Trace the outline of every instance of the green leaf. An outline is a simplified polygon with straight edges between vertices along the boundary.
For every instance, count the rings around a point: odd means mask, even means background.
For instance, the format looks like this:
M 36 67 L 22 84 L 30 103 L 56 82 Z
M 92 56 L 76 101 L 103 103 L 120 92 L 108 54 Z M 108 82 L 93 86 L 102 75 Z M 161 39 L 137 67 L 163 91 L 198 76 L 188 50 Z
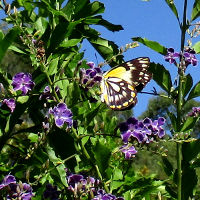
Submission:
M 192 89 L 189 94 L 188 99 L 187 97 L 187 101 L 196 97 L 199 97 L 200 95 L 200 82 L 198 82 Z
M 36 30 L 40 31 L 39 35 L 43 35 L 48 25 L 48 21 L 45 19 L 47 18 L 39 17 L 35 23 L 34 24 L 34 25 L 36 29 Z
M 167 157 L 162 157 L 163 165 L 164 170 L 167 175 L 167 176 L 171 176 L 173 173 L 173 167 L 169 160 L 168 161 Z
M 98 16 L 87 18 L 83 21 L 87 24 L 94 24 L 103 26 L 109 30 L 115 32 L 113 31 L 118 31 L 123 30 L 123 27 L 121 25 L 117 25 L 113 24 L 102 18 L 102 16 L 98 15 L 100 16 Z
M 28 139 L 32 142 L 34 143 L 37 142 L 39 137 L 38 138 L 38 134 L 32 133 L 31 132 L 28 136 Z
M 172 125 L 174 131 L 177 131 L 177 119 L 175 115 L 171 112 L 168 112 L 168 115 L 170 118 Z
M 167 48 L 158 43 L 159 42 L 149 40 L 145 38 L 137 37 L 132 38 L 133 41 L 137 41 L 148 47 L 157 52 L 163 55 L 166 55 L 167 53 Z
M 92 45 L 105 60 L 109 60 L 115 55 L 119 53 L 119 50 L 117 45 L 113 42 L 100 37 L 96 38 L 90 38 L 88 39 L 89 41 Z
M 197 42 L 193 45 L 192 50 L 193 48 L 198 55 L 200 52 L 200 41 Z
M 96 160 L 96 162 L 99 168 L 101 173 L 104 174 L 105 174 L 105 172 L 109 165 L 109 161 L 111 154 L 111 152 L 109 148 L 108 144 L 104 143 L 106 142 L 102 142 L 100 141 L 102 140 L 98 141 L 94 148 L 94 152 Z
M 94 1 L 94 2 L 88 4 L 89 1 L 85 2 L 85 0 L 84 1 L 82 0 L 78 0 L 76 3 L 75 10 L 75 14 L 74 18 L 77 20 L 81 18 L 85 18 L 91 16 L 101 13 L 103 13 L 105 9 L 104 4 L 98 1 Z M 81 8 L 80 6 L 81 4 Z
M 50 63 L 48 69 L 48 75 L 50 75 L 50 76 L 56 73 L 58 68 L 59 57 L 56 58 L 50 61 Z
M 184 200 L 193 199 L 194 195 L 193 192 L 197 183 L 198 180 L 195 169 L 194 169 L 190 167 L 190 163 L 189 162 L 185 162 L 185 160 L 183 160 L 182 163 L 183 167 L 182 168 L 182 198 L 180 199 Z
M 71 107 L 74 105 L 74 102 L 78 102 L 80 99 L 80 91 L 79 84 L 75 81 L 71 83 L 70 83 L 67 89 L 67 97 L 68 95 L 67 104 L 70 108 Z
M 15 28 L 12 28 L 0 42 L 0 62 L 1 62 L 6 52 L 9 47 L 13 42 L 19 34 L 20 33 L 20 29 L 19 31 L 18 27 L 13 27 Z
M 197 156 L 200 152 L 200 139 L 196 139 L 196 140 L 188 142 L 184 142 L 182 147 L 183 159 L 184 160 L 188 161 L 188 162 L 196 158 L 197 158 Z
M 192 87 L 193 85 L 193 80 L 190 74 L 189 74 L 185 77 L 184 78 L 183 82 L 182 91 L 183 97 L 185 97 L 188 93 Z
M 111 190 L 115 190 L 122 186 L 124 183 L 123 181 L 112 181 L 110 186 Z
M 63 41 L 60 45 L 60 47 L 65 47 L 66 48 L 75 46 L 82 41 L 82 38 L 77 38 L 79 39 L 68 39 L 70 40 L 67 39 Z
M 169 94 L 171 90 L 172 84 L 171 78 L 170 74 L 168 70 L 166 70 L 164 66 L 159 64 L 151 63 L 150 65 L 149 72 L 150 70 L 153 74 L 153 80 L 156 81 L 159 86 Z
M 115 168 L 113 175 L 113 180 L 122 180 L 123 178 L 123 174 L 121 170 L 117 168 Z
M 174 3 L 172 0 L 165 0 L 165 1 L 168 5 L 172 11 L 175 15 L 179 22 L 179 19 L 178 12 Z
M 85 117 L 86 124 L 89 126 L 90 123 L 98 113 L 101 107 L 101 103 L 100 103 L 98 104 L 97 104 L 96 108 L 92 110 L 92 111 L 87 113 Z
M 11 47 L 10 45 L 8 49 L 14 51 L 18 53 L 25 54 L 26 54 L 26 53 L 17 47 L 13 45 L 11 45 Z
M 60 161 L 62 160 L 58 158 L 55 153 L 53 149 L 53 148 L 48 145 L 47 144 L 46 151 L 47 149 L 47 153 L 51 162 L 53 162 L 53 163 L 57 170 L 60 176 L 62 182 L 67 188 L 68 186 L 66 177 L 66 173 L 65 168 L 66 168 L 64 164 L 59 164 L 63 162 Z
M 193 21 L 199 17 L 200 15 L 200 1 L 199 0 L 195 0 L 194 5 L 193 3 L 193 8 L 191 18 L 192 22 Z
M 29 96 L 20 96 L 17 98 L 17 102 L 21 103 L 22 104 L 27 102 L 29 98 Z
M 198 118 L 192 117 L 188 117 L 181 127 L 181 130 L 179 131 L 187 131 L 193 128 L 194 128 L 195 123 L 197 122 Z
M 65 13 L 66 17 L 67 20 L 70 21 L 71 21 L 72 15 L 74 14 L 74 10 L 75 8 L 74 1 L 72 0 L 68 0 L 67 4 L 62 8 L 62 12 Z
M 61 80 L 56 83 L 56 87 L 57 86 L 61 89 L 59 90 L 63 100 L 64 99 L 67 97 L 69 89 L 70 86 L 72 90 L 74 88 L 70 85 L 69 84 L 69 80 L 65 79 L 66 80 Z M 69 97 L 71 97 L 70 94 Z M 69 99 L 68 97 L 67 100 Z
M 53 14 L 53 15 L 60 16 L 64 17 L 68 22 L 68 16 L 63 12 L 59 10 L 57 10 L 53 7 L 52 7 L 47 0 L 43 0 L 40 2 L 34 2 L 32 3 L 36 5 L 40 8 L 41 6 L 42 8 L 47 10 Z
M 76 25 L 77 25 L 82 21 L 78 21 L 70 22 L 65 21 L 63 22 L 61 24 L 61 22 L 56 26 L 55 30 L 54 30 L 50 39 L 50 45 L 48 51 L 50 53 L 54 51 L 64 40 L 65 39 L 70 36 L 73 30 L 75 29 Z

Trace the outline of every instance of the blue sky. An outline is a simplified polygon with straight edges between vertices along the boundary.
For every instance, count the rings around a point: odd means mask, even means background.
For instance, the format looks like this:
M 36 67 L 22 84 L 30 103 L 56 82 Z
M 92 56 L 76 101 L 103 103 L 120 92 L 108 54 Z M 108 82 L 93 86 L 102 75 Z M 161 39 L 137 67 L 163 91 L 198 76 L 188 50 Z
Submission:
M 106 10 L 102 17 L 113 23 L 122 25 L 124 29 L 123 31 L 115 32 L 111 32 L 102 27 L 96 27 L 104 38 L 114 41 L 118 46 L 125 46 L 125 44 L 132 42 L 131 38 L 134 37 L 138 37 L 138 36 L 147 38 L 150 40 L 158 41 L 161 44 L 166 47 L 173 47 L 176 51 L 180 51 L 180 31 L 177 19 L 168 6 L 164 0 L 151 0 L 148 2 L 140 0 L 101 0 L 105 5 Z M 130 60 L 134 58 L 146 56 L 149 57 L 152 62 L 160 63 L 164 65 L 172 74 L 173 79 L 177 76 L 176 68 L 168 63 L 164 61 L 163 56 L 144 46 L 142 44 L 138 47 L 130 50 L 124 54 L 124 58 L 126 61 Z M 138 94 L 138 103 L 133 109 L 135 116 L 139 116 L 147 108 L 148 100 L 153 96 L 144 94 Z M 104 61 L 100 56 L 95 57 L 95 50 L 91 46 L 91 45 L 85 42 L 83 47 L 86 51 L 85 52 L 85 58 L 93 61 L 97 63 Z M 191 73 L 193 77 L 195 83 L 199 81 L 200 73 L 200 63 L 197 67 L 190 66 L 187 72 Z M 176 7 L 180 14 L 180 19 L 182 19 L 182 15 L 183 7 L 184 0 L 174 0 Z M 155 87 L 159 92 L 160 89 L 153 80 L 144 88 L 143 92 L 144 91 L 149 92 Z M 191 10 L 193 6 L 193 0 L 189 0 L 188 7 L 188 18 L 190 18 Z M 197 58 L 200 60 L 200 56 L 198 54 Z M 197 41 L 196 39 L 194 43 Z
M 124 46 L 128 43 L 132 42 L 131 38 L 141 36 L 158 42 L 166 47 L 173 47 L 176 51 L 180 51 L 180 32 L 178 23 L 176 18 L 164 0 L 152 0 L 148 1 L 136 0 L 98 0 L 105 4 L 105 13 L 103 14 L 103 18 L 115 24 L 119 24 L 123 26 L 124 30 L 117 32 L 111 32 L 102 27 L 95 27 L 101 33 L 104 38 L 114 41 L 118 46 Z M 141 45 L 138 47 L 130 50 L 124 54 L 124 59 L 128 61 L 134 58 L 146 56 L 149 57 L 152 62 L 160 63 L 164 65 L 172 74 L 173 80 L 177 75 L 175 66 L 169 64 L 164 61 L 163 56 L 144 46 Z M 95 62 L 97 64 L 103 61 L 103 60 L 88 42 L 84 41 L 82 50 L 85 50 L 85 59 Z M 148 100 L 153 96 L 144 94 L 138 94 L 138 101 L 137 105 L 133 108 L 135 116 L 139 116 L 147 108 Z M 187 72 L 192 74 L 195 83 L 199 81 L 200 69 L 200 64 L 196 67 L 190 66 Z M 175 4 L 177 8 L 181 19 L 182 19 L 182 15 L 183 7 L 184 0 L 174 0 Z M 149 92 L 155 87 L 159 92 L 160 89 L 153 80 L 145 88 L 143 91 Z M 188 17 L 189 19 L 194 0 L 188 0 Z M 4 12 L 0 11 L 0 18 L 3 17 L 2 13 Z M 197 58 L 200 60 L 200 56 L 198 54 Z M 12 2 L 11 0 L 7 0 L 8 3 Z M 195 43 L 200 37 L 195 41 L 192 42 Z M 95 55 L 95 54 L 97 54 L 97 60 Z

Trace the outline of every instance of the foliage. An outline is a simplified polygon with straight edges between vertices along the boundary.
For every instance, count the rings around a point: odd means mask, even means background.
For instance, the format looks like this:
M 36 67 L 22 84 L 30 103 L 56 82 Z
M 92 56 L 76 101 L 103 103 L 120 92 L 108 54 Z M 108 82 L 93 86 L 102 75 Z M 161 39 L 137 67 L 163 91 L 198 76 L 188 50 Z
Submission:
M 111 111 L 101 102 L 99 84 L 103 77 L 101 68 L 93 63 L 83 59 L 85 53 L 81 51 L 83 41 L 87 40 L 104 59 L 108 63 L 112 66 L 123 63 L 123 52 L 138 45 L 134 43 L 126 46 L 124 50 L 119 49 L 115 43 L 102 37 L 95 27 L 102 26 L 113 32 L 123 30 L 122 26 L 113 24 L 104 19 L 101 14 L 105 11 L 104 4 L 98 1 L 82 0 L 55 1 L 45 0 L 15 0 L 10 4 L 0 0 L 0 7 L 8 16 L 4 19 L 10 26 L 8 31 L 0 31 L 0 88 L 1 92 L 0 121 L 0 179 L 4 181 L 0 185 L 0 199 L 7 199 L 93 199 L 127 199 L 175 199 L 182 200 L 198 198 L 199 193 L 197 170 L 199 166 L 199 139 L 193 138 L 193 131 L 199 119 L 200 108 L 193 108 L 193 112 L 187 113 L 195 103 L 194 98 L 200 96 L 199 82 L 194 86 L 192 77 L 188 72 L 191 65 L 196 66 L 197 62 L 195 54 L 199 52 L 199 42 L 193 45 L 191 40 L 186 48 L 185 39 L 186 31 L 200 15 L 199 0 L 194 1 L 190 20 L 186 20 L 187 0 L 184 1 L 183 19 L 180 20 L 178 11 L 173 1 L 165 1 L 177 19 L 181 30 L 181 44 L 180 51 L 176 52 L 171 48 L 166 48 L 158 42 L 139 37 L 133 37 L 132 39 L 165 56 L 165 61 L 172 63 L 177 70 L 179 80 L 176 84 L 172 84 L 171 72 L 159 63 L 150 63 L 149 73 L 164 92 L 157 98 L 149 103 L 150 107 L 147 112 L 143 114 L 143 120 L 138 120 L 132 117 L 132 111 Z M 9 71 L 7 60 L 8 53 L 28 63 L 21 71 Z M 148 161 L 147 156 L 149 152 L 159 156 L 159 162 L 151 166 L 153 174 L 148 174 Z M 170 126 L 171 136 L 163 139 L 165 118 Z M 144 165 L 140 170 L 136 170 L 139 157 L 144 157 Z M 155 165 L 162 167 L 164 173 L 157 172 Z M 190 35 L 199 32 L 198 26 Z M 166 148 L 171 148 L 173 152 L 167 151 Z M 155 90 L 152 95 L 159 95 Z M 134 88 L 134 84 L 130 86 L 125 82 L 129 87 Z M 146 155 L 141 153 L 147 151 Z

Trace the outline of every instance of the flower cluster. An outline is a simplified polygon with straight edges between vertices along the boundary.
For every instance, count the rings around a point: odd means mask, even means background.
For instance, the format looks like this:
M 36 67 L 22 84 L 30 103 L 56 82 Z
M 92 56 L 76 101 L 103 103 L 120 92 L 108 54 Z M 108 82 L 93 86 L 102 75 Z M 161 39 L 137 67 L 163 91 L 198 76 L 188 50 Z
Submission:
M 124 198 L 122 197 L 117 197 L 114 195 L 105 193 L 105 191 L 101 189 L 99 191 L 98 189 L 97 195 L 91 200 L 124 200 Z
M 176 58 L 181 58 L 179 57 L 183 56 L 185 60 L 185 64 L 186 68 L 189 64 L 193 64 L 191 65 L 196 66 L 197 64 L 197 60 L 195 55 L 196 53 L 195 51 L 189 48 L 185 49 L 183 53 L 175 52 L 173 48 L 168 48 L 167 50 L 167 54 L 168 55 L 164 56 L 165 60 L 171 64 L 174 63 L 176 63 Z
M 80 73 L 81 71 L 81 82 L 86 88 L 90 88 L 94 86 L 96 84 L 94 83 L 99 83 L 102 79 L 102 71 L 100 67 L 95 67 L 95 64 L 92 62 L 88 62 L 87 65 L 91 68 L 87 69 L 81 68 Z
M 59 103 L 59 104 L 52 109 L 51 107 L 49 110 L 49 114 L 52 114 L 54 117 L 56 126 L 58 127 L 62 127 L 66 123 L 69 128 L 71 127 L 73 122 L 72 117 L 72 113 L 70 109 L 68 109 L 65 103 Z
M 13 77 L 12 82 L 13 89 L 16 91 L 21 91 L 23 95 L 26 95 L 30 89 L 31 91 L 32 89 L 33 88 L 35 84 L 32 80 L 32 77 L 30 73 L 25 73 L 21 72 L 19 73 L 18 73 Z
M 12 112 L 13 112 L 16 106 L 15 100 L 12 98 L 10 99 L 4 99 L 2 103 L 2 104 L 7 106 L 10 110 Z
M 133 140 L 141 144 L 146 144 L 151 142 L 156 138 L 162 138 L 165 134 L 165 132 L 162 126 L 165 122 L 165 119 L 162 117 L 158 118 L 158 120 L 156 120 L 152 121 L 151 119 L 147 118 L 141 121 L 137 120 L 136 118 L 132 117 L 133 118 L 129 118 L 126 122 L 121 123 L 119 126 L 121 132 L 121 136 L 123 141 L 125 145 L 124 145 L 119 149 L 125 154 L 125 158 L 128 159 L 134 157 L 137 152 L 134 147 L 135 146 L 130 146 L 129 141 Z
M 94 198 L 91 200 L 123 200 L 125 199 L 121 197 L 117 197 L 114 195 L 105 193 L 105 191 L 104 190 L 100 188 L 100 182 L 99 180 L 89 176 L 90 177 L 86 177 L 82 175 L 78 174 L 69 174 L 67 177 L 68 185 L 69 185 L 68 189 L 72 192 L 73 192 L 74 197 L 76 198 L 88 195 L 93 194 Z
M 32 189 L 30 185 L 26 183 L 20 183 L 22 182 L 16 183 L 15 177 L 11 175 L 10 175 L 5 176 L 5 177 L 0 185 L 0 190 L 6 190 L 7 192 L 7 200 L 17 199 L 26 200 L 31 200 L 32 196 L 33 196 Z
M 193 107 L 192 110 L 192 112 L 188 113 L 188 116 L 193 117 L 198 117 L 200 114 L 200 107 Z
M 86 194 L 90 194 L 92 192 L 94 195 L 96 192 L 96 190 L 99 184 L 99 180 L 92 177 L 84 177 L 83 175 L 77 174 L 69 174 L 67 177 L 67 181 L 69 186 L 68 189 L 72 192 L 73 192 L 74 197 L 79 197 Z
M 57 186 L 52 186 L 51 184 L 47 184 L 46 187 L 46 189 L 43 194 L 44 199 L 54 200 L 58 200 L 59 196 L 61 192 L 57 190 Z

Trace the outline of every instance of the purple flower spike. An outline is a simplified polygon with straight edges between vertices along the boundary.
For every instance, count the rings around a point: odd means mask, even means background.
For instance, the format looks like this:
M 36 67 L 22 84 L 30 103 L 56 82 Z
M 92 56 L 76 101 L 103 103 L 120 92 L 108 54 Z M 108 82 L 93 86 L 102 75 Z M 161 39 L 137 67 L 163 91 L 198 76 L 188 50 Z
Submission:
M 133 140 L 136 140 L 138 143 L 143 144 L 152 142 L 155 137 L 160 138 L 162 138 L 165 134 L 165 130 L 161 127 L 163 126 L 166 120 L 164 119 L 166 118 L 160 117 L 156 120 L 152 121 L 151 119 L 147 118 L 141 121 L 136 120 L 138 119 L 133 118 L 129 118 L 127 121 L 120 124 L 119 127 L 120 128 L 122 141 L 126 144 Z
M 11 184 L 15 184 L 16 182 L 16 180 L 14 176 L 12 175 L 9 175 L 5 176 L 5 177 L 0 185 L 0 190 L 7 186 Z
M 27 94 L 29 90 L 31 91 L 35 84 L 32 80 L 32 77 L 30 73 L 25 73 L 21 72 L 19 73 L 18 73 L 13 77 L 12 82 L 13 89 L 16 91 L 18 91 L 18 90 L 22 91 L 22 94 L 25 95 Z
M 7 105 L 7 106 L 11 111 L 12 112 L 13 112 L 16 106 L 15 100 L 12 98 L 10 99 L 4 99 L 2 103 Z
M 65 103 L 60 103 L 56 106 L 58 107 L 51 108 L 49 109 L 49 113 L 54 115 L 55 121 L 56 126 L 58 127 L 62 127 L 64 124 L 65 123 L 69 126 L 67 127 L 71 127 L 73 122 L 72 118 L 72 114 L 71 110 L 68 109 Z
M 164 60 L 170 63 L 171 64 L 176 62 L 175 59 L 180 57 L 180 54 L 178 52 L 174 52 L 174 49 L 172 48 L 168 48 L 167 51 L 167 55 L 163 57 L 166 59 Z
M 138 152 L 136 151 L 134 146 L 131 146 L 131 147 L 127 145 L 122 145 L 124 146 L 120 147 L 120 151 L 124 153 L 125 155 L 125 159 L 130 159 L 136 156 L 134 155 Z
M 183 55 L 185 59 L 186 63 L 186 66 L 190 64 L 192 64 L 194 66 L 198 65 L 197 64 L 197 60 L 195 54 L 197 53 L 195 51 L 189 48 L 190 49 L 185 50 L 184 54 Z

